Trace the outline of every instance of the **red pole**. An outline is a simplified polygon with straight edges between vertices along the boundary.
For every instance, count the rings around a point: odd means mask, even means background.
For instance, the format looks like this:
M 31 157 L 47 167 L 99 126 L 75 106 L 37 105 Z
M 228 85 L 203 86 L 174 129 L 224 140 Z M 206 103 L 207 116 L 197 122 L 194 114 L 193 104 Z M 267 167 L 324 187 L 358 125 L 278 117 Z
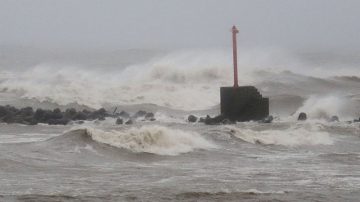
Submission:
M 234 87 L 238 87 L 238 81 L 237 64 L 237 44 L 236 35 L 239 31 L 238 30 L 234 25 L 232 28 L 232 32 L 233 48 L 233 57 L 234 73 Z

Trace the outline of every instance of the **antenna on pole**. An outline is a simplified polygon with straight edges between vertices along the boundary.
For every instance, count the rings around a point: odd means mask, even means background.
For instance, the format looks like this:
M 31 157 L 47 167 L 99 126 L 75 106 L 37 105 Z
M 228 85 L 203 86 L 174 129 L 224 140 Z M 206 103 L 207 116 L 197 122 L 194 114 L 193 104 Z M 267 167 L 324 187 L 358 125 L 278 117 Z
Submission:
M 237 41 L 236 34 L 239 33 L 238 29 L 237 29 L 234 24 L 234 26 L 232 28 L 232 33 L 233 49 L 233 57 L 234 73 L 234 87 L 239 87 L 238 84 L 238 80 L 237 63 Z

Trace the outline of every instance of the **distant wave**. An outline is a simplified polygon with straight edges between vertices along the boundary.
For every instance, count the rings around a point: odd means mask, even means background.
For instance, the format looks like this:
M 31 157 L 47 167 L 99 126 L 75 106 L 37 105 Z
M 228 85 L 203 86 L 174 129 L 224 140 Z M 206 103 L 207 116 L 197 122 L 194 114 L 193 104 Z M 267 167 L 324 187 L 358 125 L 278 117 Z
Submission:
M 255 144 L 272 145 L 278 145 L 294 147 L 294 146 L 311 145 L 333 145 L 334 141 L 330 134 L 324 131 L 319 130 L 316 126 L 310 124 L 306 126 L 300 126 L 298 127 L 294 126 L 287 129 L 281 130 L 271 130 L 259 131 L 247 129 L 243 129 L 231 126 L 228 127 L 233 135 L 237 138 L 249 143 Z
M 354 82 L 359 82 L 360 84 L 360 77 L 356 76 L 335 76 L 334 78 L 341 80 L 349 81 Z

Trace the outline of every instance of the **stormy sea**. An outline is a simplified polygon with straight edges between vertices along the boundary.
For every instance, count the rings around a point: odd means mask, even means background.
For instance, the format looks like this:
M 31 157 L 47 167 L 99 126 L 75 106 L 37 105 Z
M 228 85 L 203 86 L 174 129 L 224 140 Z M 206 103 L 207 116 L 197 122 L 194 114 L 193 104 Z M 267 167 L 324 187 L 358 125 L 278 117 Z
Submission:
M 123 118 L 125 122 L 140 110 L 153 113 L 152 121 L 140 116 L 133 118 L 133 124 L 116 124 L 117 117 L 107 117 L 103 120 L 91 120 L 79 122 L 71 122 L 66 125 L 0 123 L 0 201 L 193 201 L 358 201 L 360 185 L 360 54 L 346 53 L 310 51 L 257 50 L 239 51 L 239 85 L 255 85 L 263 95 L 270 98 L 270 113 L 274 118 L 271 124 L 254 121 L 231 124 L 207 125 L 199 122 L 189 123 L 188 116 L 203 117 L 207 115 L 214 116 L 220 113 L 220 86 L 232 86 L 232 53 L 224 50 L 184 50 L 180 51 L 130 50 L 96 52 L 86 51 L 75 53 L 48 51 L 35 51 L 30 48 L 16 48 L 3 48 L 0 54 L 0 106 L 10 105 L 17 108 L 32 107 L 52 110 L 58 109 L 94 110 L 105 108 L 108 112 L 124 111 L 130 116 Z M 301 112 L 306 113 L 308 118 L 305 122 L 296 120 Z

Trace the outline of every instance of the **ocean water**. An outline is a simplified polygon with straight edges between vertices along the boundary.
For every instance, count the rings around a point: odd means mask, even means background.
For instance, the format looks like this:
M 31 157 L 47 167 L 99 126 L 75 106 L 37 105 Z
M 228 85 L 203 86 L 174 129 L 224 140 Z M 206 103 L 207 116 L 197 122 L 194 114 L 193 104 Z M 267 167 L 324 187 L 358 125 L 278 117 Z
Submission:
M 270 98 L 270 112 L 276 118 L 272 124 L 264 124 L 253 122 L 237 123 L 233 125 L 208 126 L 200 123 L 186 123 L 187 114 L 199 116 L 219 114 L 219 86 L 232 86 L 231 52 L 220 50 L 173 51 L 129 50 L 109 53 L 57 54 L 11 52 L 4 50 L 0 56 L 0 105 L 10 104 L 19 107 L 27 106 L 47 108 L 97 108 L 104 107 L 110 111 L 117 107 L 130 113 L 142 110 L 154 112 L 156 121 L 150 122 L 139 119 L 132 125 L 115 125 L 115 119 L 108 118 L 104 121 L 87 121 L 82 125 L 52 126 L 45 125 L 29 126 L 14 124 L 0 124 L 0 201 L 273 201 L 359 201 L 360 195 L 360 123 L 347 122 L 360 117 L 360 77 L 358 69 L 360 64 L 359 55 L 347 53 L 302 52 L 292 53 L 276 50 L 252 50 L 239 52 L 239 75 L 240 85 L 255 85 L 262 94 Z M 299 112 L 307 112 L 309 119 L 304 122 L 296 121 Z M 335 115 L 339 117 L 340 122 L 328 122 L 329 118 Z

